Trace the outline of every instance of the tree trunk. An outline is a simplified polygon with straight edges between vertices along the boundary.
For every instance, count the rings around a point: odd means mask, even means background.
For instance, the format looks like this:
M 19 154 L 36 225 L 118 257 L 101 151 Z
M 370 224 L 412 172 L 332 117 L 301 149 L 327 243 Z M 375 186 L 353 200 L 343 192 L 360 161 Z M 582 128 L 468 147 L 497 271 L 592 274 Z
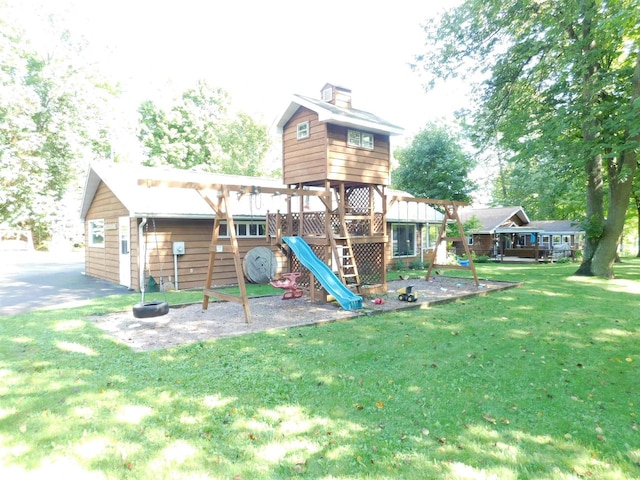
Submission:
M 635 201 L 637 218 L 637 245 L 638 249 L 636 257 L 640 258 L 640 195 L 635 195 L 634 197 Z
M 588 246 L 588 264 L 589 268 L 587 273 L 585 262 L 581 265 L 577 273 L 609 278 L 613 278 L 613 264 L 616 256 L 617 246 L 625 223 L 626 213 L 633 186 L 633 181 L 637 167 L 638 155 L 634 146 L 640 139 L 640 134 L 637 130 L 632 133 L 627 132 L 627 142 L 632 146 L 621 153 L 617 164 L 615 159 L 609 159 L 609 200 L 608 215 L 605 221 L 598 208 L 603 208 L 602 188 L 598 192 L 598 175 L 602 175 L 602 164 L 600 160 L 600 170 L 596 169 L 598 162 L 588 162 L 587 209 L 587 217 L 591 227 L 596 227 L 594 231 L 598 232 L 597 223 L 600 219 L 604 220 L 600 236 L 587 234 L 587 240 L 585 244 L 585 260 Z M 640 106 L 635 106 L 640 98 L 640 50 L 637 57 L 633 78 L 632 96 L 630 100 L 636 115 L 640 115 Z M 592 131 L 588 128 L 594 125 L 589 125 L 586 129 L 585 137 Z M 594 203 L 590 205 L 590 198 Z
M 599 244 L 604 235 L 604 186 L 601 155 L 595 155 L 585 165 L 587 179 L 586 196 L 586 214 L 587 220 L 584 251 L 582 263 L 576 273 L 578 275 L 590 276 L 595 274 L 592 270 L 592 261 Z M 584 134 L 585 140 L 591 140 L 596 137 L 589 134 Z
M 626 217 L 626 210 L 629 203 L 629 199 L 633 182 L 633 171 L 631 174 L 610 180 L 611 184 L 611 188 L 610 203 L 608 211 L 608 216 L 605 223 L 604 233 L 597 245 L 591 263 L 591 274 L 597 276 L 607 278 L 613 278 L 613 264 L 616 258 L 619 238 L 623 229 Z M 622 155 L 623 163 L 623 167 L 632 165 L 635 171 L 636 159 L 629 159 L 636 154 L 631 152 L 626 152 Z
M 617 164 L 615 159 L 609 159 L 609 198 L 608 215 L 605 221 L 604 212 L 604 199 L 602 169 L 602 157 L 598 154 L 586 163 L 587 183 L 587 232 L 585 243 L 584 259 L 576 274 L 583 275 L 593 275 L 608 278 L 613 278 L 613 265 L 616 255 L 618 240 L 622 232 L 636 169 L 638 156 L 632 144 L 640 141 L 640 134 L 637 130 L 632 133 L 627 132 L 627 141 L 632 147 L 622 152 Z M 630 101 L 635 114 L 640 116 L 640 107 L 634 105 L 640 97 L 640 52 L 638 50 L 632 83 L 632 93 Z M 587 122 L 583 127 L 583 138 L 588 142 L 594 139 L 596 131 L 594 122 Z

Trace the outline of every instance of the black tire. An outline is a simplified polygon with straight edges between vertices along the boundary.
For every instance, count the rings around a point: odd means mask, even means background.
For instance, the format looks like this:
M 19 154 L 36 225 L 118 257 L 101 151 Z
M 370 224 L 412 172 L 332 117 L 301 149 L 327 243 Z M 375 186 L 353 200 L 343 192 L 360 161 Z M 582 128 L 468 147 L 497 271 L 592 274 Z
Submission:
M 153 302 L 138 303 L 132 307 L 134 318 L 150 318 L 165 315 L 169 312 L 169 304 L 165 301 L 157 301 Z
M 407 298 L 408 302 L 411 302 L 412 303 L 416 301 L 416 299 L 413 295 L 409 295 Z
M 406 300 L 405 299 L 404 295 L 400 294 L 399 296 L 398 294 L 398 300 L 402 301 Z

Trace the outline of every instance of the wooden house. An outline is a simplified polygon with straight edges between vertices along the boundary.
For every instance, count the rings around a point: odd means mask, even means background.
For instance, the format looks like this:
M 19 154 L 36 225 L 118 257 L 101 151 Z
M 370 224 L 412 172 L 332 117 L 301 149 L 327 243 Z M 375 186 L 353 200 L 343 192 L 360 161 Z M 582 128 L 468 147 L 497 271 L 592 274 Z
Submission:
M 460 217 L 463 223 L 475 218 L 481 226 L 472 232 L 467 232 L 466 242 L 469 248 L 478 255 L 484 255 L 503 260 L 507 258 L 516 258 L 537 260 L 572 256 L 583 247 L 584 230 L 574 222 L 563 220 L 551 220 L 531 221 L 523 208 L 519 206 L 508 206 L 491 208 L 473 208 L 469 207 L 460 209 Z M 461 245 L 454 245 L 458 254 L 461 250 Z
M 101 164 L 91 166 L 87 176 L 80 216 L 85 224 L 85 274 L 101 278 L 139 291 L 143 272 L 157 279 L 161 276 L 181 289 L 202 288 L 205 280 L 214 213 L 210 206 L 196 190 L 145 186 L 138 184 L 140 180 L 150 178 L 189 182 L 234 183 L 241 182 L 257 186 L 282 185 L 277 180 L 229 175 L 216 175 L 183 170 L 143 167 L 124 164 Z M 255 195 L 249 195 L 241 200 L 233 199 L 233 207 L 238 213 L 235 224 L 242 256 L 255 247 L 269 247 L 278 261 L 277 272 L 282 269 L 283 255 L 277 247 L 271 247 L 265 242 L 265 218 L 267 210 L 286 208 L 277 196 L 257 199 Z M 233 263 L 222 257 L 213 279 L 215 285 L 237 284 L 237 276 Z

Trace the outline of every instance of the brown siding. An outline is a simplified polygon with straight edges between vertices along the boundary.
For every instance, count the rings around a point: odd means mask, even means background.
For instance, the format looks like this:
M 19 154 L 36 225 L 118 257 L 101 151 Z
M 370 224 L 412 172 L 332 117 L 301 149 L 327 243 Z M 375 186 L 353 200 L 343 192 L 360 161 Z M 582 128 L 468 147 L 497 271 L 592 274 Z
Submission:
M 200 289 L 205 285 L 209 254 L 209 247 L 211 243 L 213 220 L 177 220 L 157 219 L 155 234 L 150 226 L 147 236 L 148 262 L 147 267 L 157 282 L 161 276 L 175 283 L 175 275 L 173 251 L 173 241 L 185 241 L 185 254 L 177 257 L 178 271 L 178 286 L 181 290 Z M 233 257 L 227 253 L 217 255 L 212 284 L 217 286 L 238 284 Z M 264 237 L 238 238 L 241 260 L 250 249 L 259 246 L 269 246 Z M 286 260 L 277 248 L 272 247 L 277 263 L 277 272 L 281 272 Z M 229 239 L 221 239 L 220 244 L 228 244 Z
M 382 185 L 388 185 L 389 180 L 390 152 L 389 136 L 374 134 L 374 150 L 351 147 L 347 145 L 347 134 L 348 128 L 335 125 L 328 125 L 328 143 L 329 169 L 327 179 L 332 180 L 343 181 L 349 183 L 364 183 Z
M 125 216 L 129 214 L 125 207 L 102 182 L 98 188 L 93 201 L 86 215 L 85 228 L 85 237 L 87 244 L 85 250 L 85 274 L 104 279 L 114 283 L 119 283 L 120 279 L 119 272 L 119 253 L 118 220 L 120 216 Z M 105 230 L 105 242 L 104 247 L 92 247 L 88 245 L 89 234 L 88 229 L 88 220 L 96 220 L 104 218 Z
M 292 184 L 312 182 L 327 179 L 327 149 L 326 124 L 318 122 L 318 117 L 316 113 L 301 106 L 285 126 L 283 133 L 283 179 L 285 184 Z M 309 120 L 310 136 L 302 140 L 297 140 L 297 124 Z

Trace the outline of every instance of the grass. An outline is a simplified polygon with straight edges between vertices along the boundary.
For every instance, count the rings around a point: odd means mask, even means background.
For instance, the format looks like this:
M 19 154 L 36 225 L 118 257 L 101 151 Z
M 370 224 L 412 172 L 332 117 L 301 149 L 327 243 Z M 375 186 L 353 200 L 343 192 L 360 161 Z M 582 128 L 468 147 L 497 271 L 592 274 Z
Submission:
M 640 341 L 640 259 L 628 259 L 616 266 L 617 280 L 571 277 L 576 265 L 478 265 L 480 277 L 525 283 L 521 287 L 430 309 L 365 317 L 351 321 L 223 339 L 159 351 L 135 353 L 98 330 L 85 316 L 132 305 L 132 296 L 98 299 L 92 305 L 66 310 L 45 310 L 0 319 L 0 478 L 37 478 L 59 474 L 71 478 L 199 479 L 203 478 L 450 479 L 619 479 L 640 478 L 639 387 Z

